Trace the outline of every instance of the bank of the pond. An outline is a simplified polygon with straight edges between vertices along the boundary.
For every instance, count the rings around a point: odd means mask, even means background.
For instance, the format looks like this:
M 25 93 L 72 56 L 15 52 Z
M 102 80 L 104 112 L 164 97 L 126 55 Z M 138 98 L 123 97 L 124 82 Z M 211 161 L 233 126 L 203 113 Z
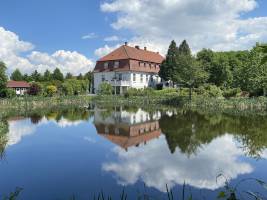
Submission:
M 211 111 L 216 111 L 239 112 L 258 112 L 265 113 L 267 110 L 267 97 L 241 98 L 231 98 L 227 99 L 223 98 L 215 98 L 199 96 L 194 96 L 191 101 L 187 96 L 182 96 L 170 95 L 166 94 L 161 96 L 137 96 L 129 97 L 110 95 L 100 95 L 93 97 L 92 101 L 98 104 L 102 104 L 125 105 L 151 106 L 165 106 L 178 107 Z
M 93 98 L 90 96 L 62 96 L 58 97 L 18 97 L 10 99 L 0 99 L 0 110 L 12 109 L 19 110 L 30 110 L 38 108 L 47 108 L 53 106 L 59 106 L 63 105 L 66 106 L 70 105 L 83 106 L 87 106 L 90 101 Z

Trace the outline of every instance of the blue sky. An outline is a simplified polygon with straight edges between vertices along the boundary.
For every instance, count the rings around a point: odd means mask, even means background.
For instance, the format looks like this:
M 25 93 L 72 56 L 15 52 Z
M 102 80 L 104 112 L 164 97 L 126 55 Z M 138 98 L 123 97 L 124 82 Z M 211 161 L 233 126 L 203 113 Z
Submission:
M 95 49 L 104 44 L 103 38 L 116 33 L 110 26 L 109 21 L 111 16 L 105 16 L 100 10 L 100 2 L 96 0 L 45 0 L 41 1 L 31 0 L 7 0 L 0 3 L 1 10 L 0 25 L 13 32 L 19 35 L 22 40 L 29 41 L 35 45 L 37 50 L 43 51 L 51 53 L 59 49 L 71 50 L 72 51 L 76 50 L 84 54 L 89 57 L 92 57 Z M 98 36 L 89 40 L 82 40 L 81 37 L 90 33 L 94 33 Z
M 0 59 L 7 64 L 9 73 L 16 68 L 29 73 L 35 69 L 43 71 L 47 68 L 53 70 L 57 65 L 65 74 L 68 70 L 73 73 L 85 72 L 92 69 L 96 60 L 127 40 L 132 45 L 138 44 L 160 52 L 164 55 L 169 43 L 174 38 L 178 44 L 186 38 L 194 52 L 202 48 L 210 48 L 214 50 L 236 50 L 249 49 L 257 42 L 267 42 L 267 0 L 240 0 L 236 1 L 230 0 L 210 0 L 206 1 L 198 0 L 100 0 L 0 0 L 1 13 L 0 18 L 0 45 Z M 77 64 L 78 68 L 72 66 Z M 110 40 L 105 40 L 110 36 Z

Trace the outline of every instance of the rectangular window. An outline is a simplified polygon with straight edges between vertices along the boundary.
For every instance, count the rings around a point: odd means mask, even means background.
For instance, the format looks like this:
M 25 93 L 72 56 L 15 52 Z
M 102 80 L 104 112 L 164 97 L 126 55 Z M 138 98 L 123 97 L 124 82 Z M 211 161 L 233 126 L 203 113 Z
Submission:
M 141 74 L 141 77 L 140 82 L 143 82 L 143 74 Z
M 102 74 L 102 82 L 106 81 L 105 80 L 105 76 L 106 75 Z
M 148 73 L 146 76 L 146 82 L 148 82 L 149 78 Z
M 119 74 L 119 75 L 118 79 L 121 80 L 122 80 L 122 74 Z
M 119 68 L 119 63 L 120 65 L 119 61 L 115 61 L 114 64 L 114 68 Z
M 104 65 L 104 69 L 108 69 L 108 67 L 109 63 L 107 62 L 105 62 Z
M 133 81 L 136 81 L 136 74 L 133 74 Z

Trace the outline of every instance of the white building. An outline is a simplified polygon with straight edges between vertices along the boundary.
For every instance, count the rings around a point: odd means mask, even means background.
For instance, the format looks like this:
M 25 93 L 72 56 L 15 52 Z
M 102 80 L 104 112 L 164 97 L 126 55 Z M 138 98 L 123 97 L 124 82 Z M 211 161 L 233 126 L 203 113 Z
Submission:
M 139 46 L 133 47 L 128 46 L 126 42 L 125 44 L 97 61 L 94 71 L 94 91 L 96 94 L 99 90 L 100 83 L 106 82 L 112 85 L 115 93 L 120 94 L 124 93 L 130 87 L 134 88 L 141 89 L 149 87 L 154 87 L 162 81 L 158 75 L 160 69 L 160 65 L 164 59 L 160 54 L 155 52 L 149 51 L 145 48 L 140 50 Z

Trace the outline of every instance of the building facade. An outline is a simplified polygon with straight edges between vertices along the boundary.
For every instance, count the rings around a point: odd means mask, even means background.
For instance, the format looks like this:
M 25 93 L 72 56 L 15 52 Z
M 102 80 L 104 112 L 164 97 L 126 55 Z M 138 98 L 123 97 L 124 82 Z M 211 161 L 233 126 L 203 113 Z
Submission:
M 118 48 L 109 54 L 103 57 L 97 61 L 94 71 L 94 92 L 97 93 L 99 92 L 99 87 L 101 83 L 106 82 L 112 85 L 115 94 L 121 94 L 125 92 L 129 88 L 143 89 L 149 87 L 154 87 L 162 81 L 158 75 L 161 63 L 165 58 L 159 54 L 155 52 L 149 51 L 145 48 L 140 50 L 139 46 L 133 47 L 128 46 L 126 42 L 125 45 Z
M 15 91 L 16 95 L 21 96 L 25 94 L 27 94 L 29 87 L 30 89 L 30 84 L 24 81 L 15 81 L 11 80 L 7 82 L 7 88 L 13 89 Z

